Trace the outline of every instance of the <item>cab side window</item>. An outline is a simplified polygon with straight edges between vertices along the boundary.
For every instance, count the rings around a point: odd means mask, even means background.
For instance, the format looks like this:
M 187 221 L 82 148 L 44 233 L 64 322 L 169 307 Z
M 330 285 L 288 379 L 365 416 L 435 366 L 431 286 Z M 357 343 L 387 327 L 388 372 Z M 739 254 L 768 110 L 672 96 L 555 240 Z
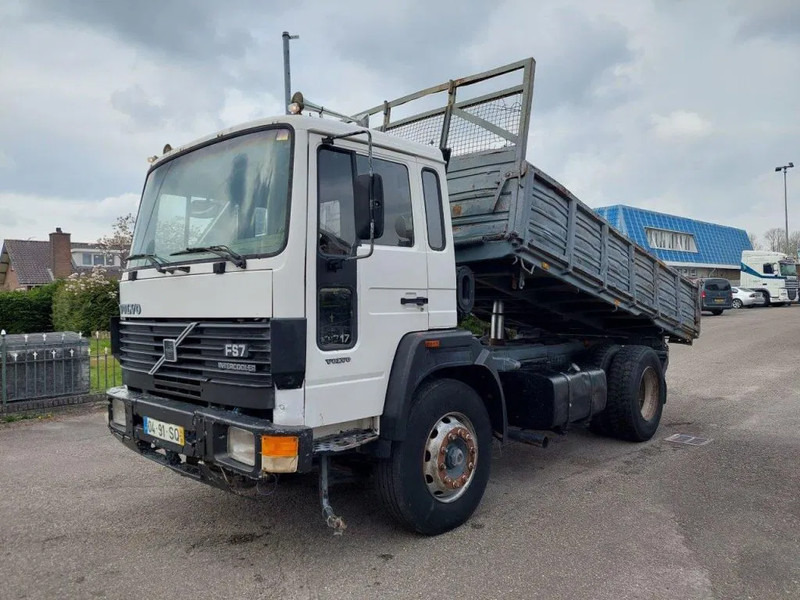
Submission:
M 405 165 L 380 159 L 373 158 L 373 171 L 381 176 L 383 182 L 384 198 L 384 215 L 385 223 L 383 235 L 375 240 L 375 245 L 409 247 L 414 246 L 414 226 L 412 212 L 411 194 L 408 169 Z M 368 157 L 358 154 L 355 161 L 358 175 L 369 173 Z
M 324 148 L 319 151 L 318 162 L 318 193 L 319 249 L 322 255 L 350 255 L 355 242 L 353 170 L 351 153 Z
M 425 168 L 422 172 L 422 176 L 423 192 L 427 225 L 427 230 L 429 246 L 434 250 L 443 250 L 445 246 L 445 237 L 443 211 L 441 193 L 441 189 L 438 174 L 431 169 Z
M 763 273 L 766 274 L 774 274 L 773 265 L 770 263 L 764 263 L 763 266 Z

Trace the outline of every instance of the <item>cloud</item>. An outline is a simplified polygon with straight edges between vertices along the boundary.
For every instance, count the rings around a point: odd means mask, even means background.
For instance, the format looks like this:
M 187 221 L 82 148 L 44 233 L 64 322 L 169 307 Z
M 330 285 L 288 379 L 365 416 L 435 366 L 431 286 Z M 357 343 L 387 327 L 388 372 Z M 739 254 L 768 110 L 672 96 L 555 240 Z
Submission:
M 190 5 L 184 2 L 172 0 L 141 0 L 131 3 L 112 3 L 101 0 L 82 0 L 78 2 L 65 2 L 61 0 L 26 0 L 28 14 L 38 20 L 47 22 L 58 20 L 98 31 L 132 45 L 145 52 L 174 60 L 194 63 L 219 60 L 224 58 L 237 59 L 243 57 L 254 38 L 244 23 L 237 23 L 232 16 L 236 14 L 236 10 L 228 12 L 226 4 L 207 0 L 194 0 Z M 257 3 L 249 3 L 250 8 L 255 8 Z
M 655 136 L 663 141 L 682 140 L 693 140 L 705 137 L 712 133 L 712 126 L 710 122 L 698 114 L 690 111 L 679 110 L 673 112 L 666 116 L 658 115 L 652 115 L 651 119 Z
M 115 90 L 111 95 L 111 106 L 120 112 L 127 115 L 136 123 L 146 127 L 156 127 L 163 124 L 166 119 L 165 106 L 149 97 L 140 85 L 137 84 L 123 90 Z
M 59 197 L 4 193 L 0 192 L 0 204 L 3 208 L 5 216 L 0 227 L 0 239 L 47 239 L 48 233 L 59 227 L 72 234 L 72 241 L 92 242 L 109 233 L 112 225 L 117 217 L 130 213 L 136 214 L 140 197 L 136 194 L 124 194 L 119 196 L 104 198 L 98 201 L 90 200 L 76 200 Z
M 0 237 L 42 237 L 56 225 L 73 231 L 76 239 L 93 239 L 107 231 L 114 219 L 134 205 L 148 166 L 144 159 L 169 143 L 174 146 L 243 121 L 284 112 L 280 33 L 285 29 L 301 37 L 291 43 L 293 90 L 302 90 L 310 100 L 349 113 L 425 87 L 533 55 L 537 63 L 528 158 L 592 205 L 627 203 L 761 231 L 782 224 L 782 181 L 772 168 L 789 160 L 800 163 L 797 58 L 800 48 L 800 4 L 792 0 L 680 2 L 661 0 L 587 2 L 583 0 L 500 0 L 492 4 L 466 0 L 456 10 L 444 4 L 410 0 L 391 4 L 352 0 L 340 4 L 299 1 L 292 3 L 144 0 L 132 4 L 86 1 L 32 0 L 0 3 L 0 202 L 4 209 Z M 800 229 L 800 212 L 795 214 L 800 188 L 789 173 L 790 229 Z
M 733 9 L 733 13 L 741 17 L 741 22 L 738 32 L 739 37 L 744 40 L 757 39 L 761 38 L 776 41 L 800 42 L 800 4 L 794 0 L 773 0 L 758 2 L 752 2 L 748 0 L 738 0 Z
M 1 149 L 0 150 L 0 172 L 7 171 L 13 171 L 16 167 L 16 163 L 10 155 Z

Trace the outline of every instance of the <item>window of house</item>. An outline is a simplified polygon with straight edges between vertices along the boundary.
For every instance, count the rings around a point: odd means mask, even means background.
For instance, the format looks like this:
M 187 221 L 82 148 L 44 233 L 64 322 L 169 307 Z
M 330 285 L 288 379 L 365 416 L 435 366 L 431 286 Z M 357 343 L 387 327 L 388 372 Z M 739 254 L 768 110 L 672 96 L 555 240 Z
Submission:
M 86 266 L 90 266 L 93 264 L 92 261 L 92 256 L 94 256 L 90 253 L 82 253 L 82 265 Z
M 689 252 L 698 252 L 695 239 L 692 234 L 660 229 L 649 228 L 645 228 L 648 243 L 651 248 Z
M 430 169 L 423 169 L 422 176 L 423 192 L 426 216 L 428 240 L 431 249 L 436 250 L 442 250 L 445 246 L 445 235 L 443 219 L 443 212 L 441 196 L 441 190 L 438 176 L 436 172 Z
M 94 254 L 93 257 L 93 265 L 104 265 L 105 261 L 104 256 L 103 254 Z

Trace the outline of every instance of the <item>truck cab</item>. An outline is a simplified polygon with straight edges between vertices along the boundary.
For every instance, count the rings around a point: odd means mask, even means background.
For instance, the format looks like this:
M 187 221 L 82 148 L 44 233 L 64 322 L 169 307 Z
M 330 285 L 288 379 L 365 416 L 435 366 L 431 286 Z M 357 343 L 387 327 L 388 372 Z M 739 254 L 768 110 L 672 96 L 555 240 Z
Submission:
M 798 294 L 797 268 L 794 260 L 787 255 L 779 252 L 763 251 L 743 251 L 741 262 L 741 286 L 755 290 L 763 296 L 767 306 L 773 305 L 782 306 L 796 299 Z
M 152 164 L 143 193 L 129 264 L 121 283 L 123 319 L 119 323 L 119 352 L 127 393 L 158 394 L 176 401 L 228 407 L 236 413 L 268 418 L 275 427 L 300 427 L 309 432 L 302 441 L 350 430 L 364 436 L 377 435 L 393 354 L 401 338 L 409 332 L 456 327 L 455 274 L 449 211 L 445 209 L 446 181 L 441 153 L 375 132 L 371 146 L 365 135 L 332 140 L 332 136 L 353 133 L 353 125 L 292 115 L 276 120 L 251 123 L 170 151 Z M 357 179 L 369 173 L 370 164 L 382 184 L 384 223 L 371 245 L 357 236 L 355 218 Z M 251 448 L 243 458 L 234 444 L 221 450 L 232 463 L 254 463 Z M 332 402 L 340 390 L 346 390 L 348 402 Z

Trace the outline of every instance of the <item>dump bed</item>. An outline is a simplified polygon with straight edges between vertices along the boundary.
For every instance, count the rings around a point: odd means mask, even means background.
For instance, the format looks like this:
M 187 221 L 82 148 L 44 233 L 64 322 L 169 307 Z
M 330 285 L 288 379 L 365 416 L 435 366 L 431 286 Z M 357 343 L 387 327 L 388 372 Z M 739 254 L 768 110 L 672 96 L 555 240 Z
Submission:
M 610 336 L 630 340 L 662 334 L 675 342 L 690 343 L 700 332 L 699 292 L 697 286 L 623 235 L 557 182 L 525 160 L 535 61 L 528 59 L 492 71 L 442 84 L 379 106 L 358 115 L 364 122 L 386 131 L 424 144 L 438 144 L 449 159 L 447 175 L 457 263 L 472 268 L 476 281 L 476 314 L 488 318 L 494 299 L 503 299 L 506 322 L 520 328 L 544 329 L 555 333 Z M 439 108 L 396 119 L 398 107 L 437 96 L 447 94 Z M 467 86 L 483 87 L 484 93 L 463 100 Z M 370 117 L 382 116 L 382 123 L 369 123 Z M 487 84 L 495 89 L 486 93 Z

